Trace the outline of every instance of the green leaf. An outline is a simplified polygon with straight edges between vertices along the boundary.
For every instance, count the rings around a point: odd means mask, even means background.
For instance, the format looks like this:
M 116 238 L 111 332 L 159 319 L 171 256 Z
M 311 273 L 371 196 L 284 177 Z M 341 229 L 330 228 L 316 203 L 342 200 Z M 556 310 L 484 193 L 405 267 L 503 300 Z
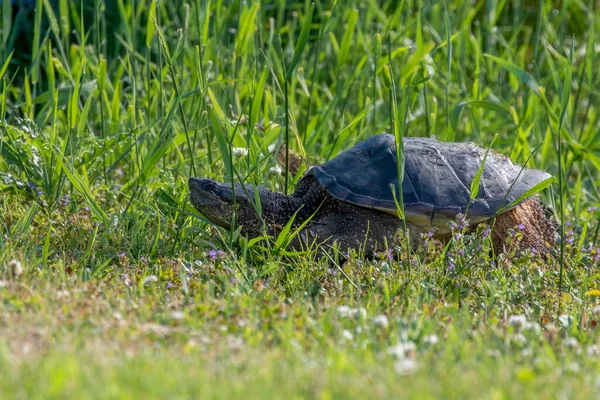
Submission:
M 572 82 L 572 70 L 573 62 L 574 44 L 572 44 L 569 56 L 569 63 L 567 67 L 567 71 L 564 84 L 563 85 L 563 89 L 561 97 L 561 113 L 559 119 L 559 123 L 558 128 L 559 132 L 561 131 L 564 123 L 565 117 L 567 112 L 568 104 L 570 97 Z
M 255 28 L 255 21 L 257 13 L 259 9 L 259 2 L 253 4 L 250 10 L 244 10 L 240 22 L 240 30 L 237 36 L 236 34 L 235 49 L 235 53 L 241 55 L 244 51 L 250 38 L 254 32 Z
M 512 63 L 495 56 L 485 53 L 484 56 L 494 61 L 506 70 L 516 76 L 518 80 L 519 80 L 531 88 L 537 96 L 541 96 L 542 87 L 538 84 L 534 77 L 532 76 L 523 69 Z
M 551 176 L 535 185 L 523 194 L 518 198 L 505 207 L 498 210 L 497 215 L 498 215 L 505 211 L 514 207 L 526 199 L 535 195 L 539 193 L 545 189 L 549 186 L 555 181 L 555 177 Z
M 358 9 L 352 9 L 349 16 L 347 21 L 344 27 L 344 35 L 342 40 L 340 49 L 338 55 L 338 64 L 339 66 L 343 65 L 346 61 L 350 48 L 354 34 L 354 30 L 358 16 Z
M 250 129 L 254 129 L 260 110 L 262 100 L 265 88 L 266 81 L 268 74 L 268 68 L 265 67 L 262 73 L 258 83 L 255 89 L 255 94 L 253 100 L 252 98 L 251 112 L 249 124 Z
M 297 42 L 292 60 L 288 68 L 285 76 L 285 80 L 289 81 L 298 63 L 303 52 L 305 46 L 308 40 L 308 37 L 310 30 L 314 8 L 314 3 L 312 3 L 308 13 L 304 21 L 299 38 Z
M 53 147 L 52 149 L 57 159 L 57 165 L 61 165 L 62 169 L 76 191 L 80 193 L 85 199 L 92 212 L 108 227 L 110 220 L 103 210 L 95 200 L 87 185 L 83 179 L 68 162 L 60 151 Z
M 594 17 L 592 17 L 589 25 L 588 26 L 588 40 L 586 52 L 586 64 L 587 82 L 590 87 L 593 87 L 594 75 L 594 61 L 596 52 L 595 49 L 595 28 Z
M 155 31 L 156 9 L 156 0 L 152 0 L 148 13 L 148 21 L 146 33 L 146 46 L 149 50 L 151 48 L 154 35 Z
M 452 112 L 451 117 L 451 126 L 454 131 L 457 131 L 458 122 L 461 114 L 464 108 L 468 106 L 486 109 L 499 112 L 503 112 L 511 114 L 510 109 L 501 104 L 495 103 L 490 101 L 482 100 L 471 100 L 473 101 L 462 102 L 455 106 Z
M 233 179 L 233 172 L 231 162 L 230 151 L 226 135 L 223 129 L 223 124 L 222 120 L 218 117 L 218 113 L 213 104 L 213 106 L 209 108 L 209 115 L 214 134 L 218 144 L 226 171 L 226 175 L 228 179 Z
M 0 69 L 0 79 L 1 81 L 6 71 L 11 60 L 12 56 L 14 52 L 14 48 L 9 55 Z
M 488 155 L 490 150 L 498 136 L 496 133 L 483 158 L 482 162 L 471 183 L 470 192 L 471 192 L 470 197 L 470 202 L 477 197 L 479 189 L 480 183 L 481 178 Z

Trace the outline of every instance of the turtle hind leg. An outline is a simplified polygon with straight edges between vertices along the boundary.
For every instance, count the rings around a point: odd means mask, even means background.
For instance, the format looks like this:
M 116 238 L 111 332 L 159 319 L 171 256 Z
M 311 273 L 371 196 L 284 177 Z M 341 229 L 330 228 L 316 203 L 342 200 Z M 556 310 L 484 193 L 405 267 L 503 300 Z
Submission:
M 556 241 L 557 229 L 558 225 L 552 214 L 551 210 L 536 199 L 532 199 L 524 202 L 518 206 L 502 214 L 497 217 L 492 232 L 492 240 L 494 248 L 494 252 L 498 254 L 504 251 L 507 237 L 510 229 L 522 232 L 522 236 L 517 253 L 520 253 L 528 249 L 535 252 L 539 252 L 543 255 L 552 257 L 554 244 Z

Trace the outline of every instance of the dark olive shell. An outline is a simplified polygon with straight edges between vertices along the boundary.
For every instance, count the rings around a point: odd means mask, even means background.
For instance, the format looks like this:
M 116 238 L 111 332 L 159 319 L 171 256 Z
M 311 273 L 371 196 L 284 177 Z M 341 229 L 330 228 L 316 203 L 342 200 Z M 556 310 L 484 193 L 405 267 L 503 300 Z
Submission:
M 405 156 L 405 168 L 402 191 L 406 220 L 414 225 L 446 229 L 449 221 L 454 219 L 458 213 L 464 214 L 469 203 L 471 184 L 483 160 L 486 151 L 472 143 L 448 143 L 429 138 L 408 137 L 403 139 Z M 314 175 L 325 189 L 339 200 L 392 213 L 397 213 L 391 185 L 395 187 L 398 200 L 398 181 L 395 136 L 388 134 L 380 134 L 367 139 L 320 166 L 311 168 L 308 173 Z M 540 182 L 552 176 L 544 171 L 523 168 L 516 165 L 506 156 L 490 151 L 485 164 L 477 196 L 470 204 L 467 217 L 474 223 L 485 221 L 496 215 L 500 210 L 507 211 L 507 206 Z

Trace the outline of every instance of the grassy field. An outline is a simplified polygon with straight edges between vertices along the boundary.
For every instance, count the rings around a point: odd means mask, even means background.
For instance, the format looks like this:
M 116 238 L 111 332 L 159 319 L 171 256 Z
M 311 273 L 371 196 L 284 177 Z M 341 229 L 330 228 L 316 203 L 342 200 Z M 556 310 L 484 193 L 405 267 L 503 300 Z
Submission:
M 0 392 L 3 398 L 358 398 L 596 398 L 600 389 L 600 248 L 598 243 L 600 192 L 600 103 L 597 98 L 600 39 L 600 3 L 592 0 L 559 2 L 514 0 L 458 1 L 264 1 L 184 0 L 160 1 L 92 0 L 37 0 L 34 10 L 14 8 L 5 0 L 0 4 Z M 447 254 L 440 243 L 424 238 L 419 250 L 409 254 L 397 243 L 395 260 L 383 255 L 364 261 L 352 254 L 346 264 L 286 250 L 282 240 L 252 241 L 210 225 L 188 202 L 187 177 L 196 176 L 253 183 L 289 193 L 306 167 L 326 161 L 363 138 L 383 132 L 404 136 L 432 136 L 449 141 L 472 141 L 510 156 L 513 161 L 550 172 L 557 180 L 539 194 L 554 210 L 564 229 L 556 261 L 544 261 L 537 254 L 489 256 L 489 237 L 483 225 L 474 234 L 456 235 Z M 285 143 L 305 160 L 299 174 L 285 176 L 286 165 L 277 159 L 277 150 Z M 521 238 L 517 227 L 511 236 L 509 248 Z

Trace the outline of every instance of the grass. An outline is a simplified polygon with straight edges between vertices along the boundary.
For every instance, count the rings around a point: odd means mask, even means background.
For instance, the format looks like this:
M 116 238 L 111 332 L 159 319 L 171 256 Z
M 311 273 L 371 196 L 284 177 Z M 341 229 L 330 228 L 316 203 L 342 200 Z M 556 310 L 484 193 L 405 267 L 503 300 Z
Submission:
M 0 390 L 8 397 L 43 398 L 343 397 L 478 398 L 591 397 L 597 392 L 600 369 L 598 244 L 600 147 L 597 92 L 598 5 L 593 2 L 532 3 L 520 1 L 461 2 L 403 1 L 331 2 L 178 0 L 173 2 L 106 0 L 80 2 L 36 0 L 36 11 L 13 10 L 3 1 L 0 28 L 0 327 Z M 353 254 L 346 264 L 287 251 L 279 245 L 286 241 L 253 241 L 212 226 L 188 204 L 187 177 L 198 176 L 251 183 L 290 192 L 300 176 L 289 176 L 287 163 L 279 166 L 275 151 L 284 143 L 312 164 L 323 162 L 368 136 L 381 132 L 473 142 L 506 154 L 516 162 L 548 171 L 558 179 L 539 196 L 553 207 L 564 228 L 559 261 L 546 262 L 534 254 L 516 256 L 513 250 L 493 261 L 485 225 L 469 236 L 459 226 L 448 254 L 439 243 L 425 238 L 417 253 L 407 253 L 402 240 L 391 249 L 398 259 L 389 260 L 386 253 L 367 261 Z M 509 249 L 521 238 L 517 227 L 510 238 Z

